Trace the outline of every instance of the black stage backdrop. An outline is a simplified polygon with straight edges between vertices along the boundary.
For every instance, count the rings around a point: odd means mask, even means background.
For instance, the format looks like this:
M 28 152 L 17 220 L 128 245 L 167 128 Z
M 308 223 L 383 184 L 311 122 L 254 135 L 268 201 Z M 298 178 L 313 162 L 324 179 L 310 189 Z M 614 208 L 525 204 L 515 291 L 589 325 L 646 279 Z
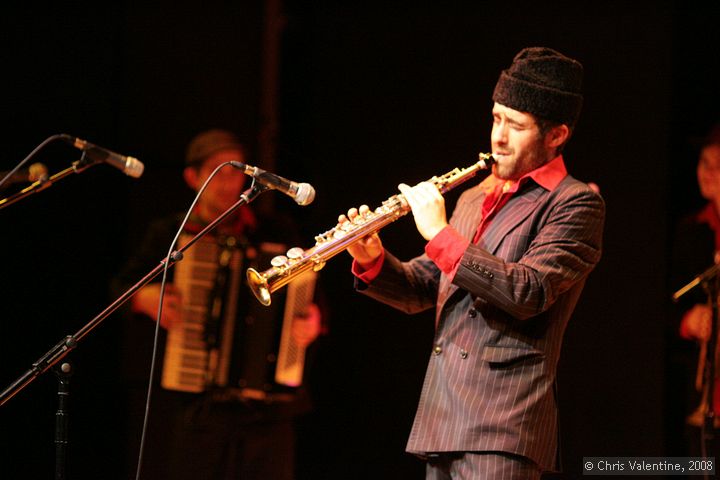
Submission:
M 283 7 L 278 104 L 279 124 L 275 170 L 285 177 L 312 183 L 318 192 L 316 203 L 302 209 L 276 192 L 273 204 L 300 219 L 307 248 L 315 235 L 332 227 L 338 214 L 363 203 L 375 206 L 395 192 L 398 182 L 414 183 L 472 163 L 478 152 L 489 150 L 491 94 L 498 74 L 523 46 L 547 45 L 581 60 L 585 66 L 585 107 L 566 159 L 573 176 L 599 184 L 608 206 L 604 259 L 591 277 L 567 333 L 560 368 L 562 455 L 566 473 L 581 473 L 582 456 L 683 455 L 682 418 L 690 406 L 679 393 L 687 380 L 673 359 L 668 296 L 677 286 L 667 283 L 667 234 L 678 215 L 697 204 L 693 152 L 687 141 L 718 119 L 718 11 L 670 1 L 529 3 L 485 2 L 456 7 L 419 3 L 397 4 L 286 0 Z M 0 212 L 1 240 L 0 388 L 5 388 L 56 342 L 77 331 L 111 302 L 107 284 L 135 247 L 149 219 L 187 207 L 191 199 L 179 176 L 185 144 L 199 130 L 220 125 L 239 132 L 254 153 L 258 151 L 262 95 L 268 93 L 262 79 L 264 2 L 127 2 L 6 6 L 1 20 L 5 138 L 0 149 L 0 170 L 10 170 L 48 135 L 66 132 L 144 161 L 147 172 L 136 181 L 105 165 L 95 166 Z M 422 478 L 423 464 L 403 452 L 420 389 L 433 331 L 431 315 L 403 316 L 353 293 L 348 256 L 344 253 L 327 265 L 320 280 L 329 300 L 330 334 L 321 343 L 310 383 L 316 396 L 316 410 L 300 421 L 299 478 Z M 117 365 L 121 354 L 117 338 L 119 316 L 112 316 L 89 335 L 69 357 L 75 366 L 70 399 L 69 478 L 123 478 L 121 424 L 141 420 L 123 418 Z M 54 420 L 57 403 L 55 375 L 47 372 L 0 409 L 0 477 L 5 478 L 50 478 L 54 469 Z M 421 251 L 423 244 L 409 217 L 387 228 L 382 235 L 388 247 L 405 259 Z M 54 173 L 68 167 L 80 154 L 67 145 L 53 144 L 36 157 Z

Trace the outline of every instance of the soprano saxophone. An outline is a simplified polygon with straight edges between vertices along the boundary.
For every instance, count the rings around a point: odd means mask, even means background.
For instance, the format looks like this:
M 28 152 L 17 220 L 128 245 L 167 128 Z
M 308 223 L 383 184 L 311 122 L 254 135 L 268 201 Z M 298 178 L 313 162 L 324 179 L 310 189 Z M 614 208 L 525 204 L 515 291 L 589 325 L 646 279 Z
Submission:
M 376 232 L 409 212 L 410 208 L 402 194 L 396 194 L 386 200 L 376 209 L 354 218 L 352 222 L 345 222 L 315 237 L 316 244 L 307 250 L 297 247 L 291 248 L 286 254 L 274 257 L 271 261 L 271 267 L 263 272 L 259 272 L 252 268 L 247 270 L 248 284 L 258 300 L 265 306 L 271 305 L 271 294 L 292 281 L 300 275 L 310 270 L 318 271 L 322 269 L 328 260 L 363 238 Z M 480 153 L 478 162 L 464 169 L 457 168 L 439 177 L 433 176 L 428 182 L 433 183 L 442 195 L 475 176 L 478 171 L 488 169 L 496 162 L 490 153 Z

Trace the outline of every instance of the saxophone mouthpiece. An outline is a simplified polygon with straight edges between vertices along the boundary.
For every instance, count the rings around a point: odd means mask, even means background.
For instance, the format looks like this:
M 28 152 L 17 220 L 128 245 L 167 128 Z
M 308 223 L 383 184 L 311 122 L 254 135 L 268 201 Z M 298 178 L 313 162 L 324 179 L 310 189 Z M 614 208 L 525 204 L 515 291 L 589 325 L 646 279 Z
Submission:
M 478 154 L 479 160 L 479 162 L 481 169 L 488 169 L 492 167 L 492 165 L 496 163 L 496 159 L 489 153 L 480 153 Z

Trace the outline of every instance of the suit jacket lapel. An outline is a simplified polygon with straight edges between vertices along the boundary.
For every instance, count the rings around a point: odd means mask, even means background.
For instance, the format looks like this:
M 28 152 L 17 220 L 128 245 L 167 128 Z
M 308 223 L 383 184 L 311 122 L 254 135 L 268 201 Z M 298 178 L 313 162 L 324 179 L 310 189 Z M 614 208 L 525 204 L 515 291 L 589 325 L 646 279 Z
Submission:
M 508 233 L 525 220 L 535 209 L 546 192 L 546 190 L 533 182 L 529 185 L 526 185 L 522 191 L 508 201 L 492 220 L 483 235 L 478 244 L 489 252 L 495 254 L 499 246 Z M 471 204 L 476 206 L 466 214 L 472 220 L 460 222 L 463 227 L 458 229 L 460 233 L 468 238 L 472 239 L 481 219 L 481 202 L 477 203 L 474 199 L 469 199 Z M 451 296 L 460 288 L 451 283 L 447 276 L 443 274 L 440 281 L 437 314 L 435 319 L 440 318 L 441 309 Z
M 497 214 L 485 231 L 477 244 L 492 254 L 495 254 L 502 241 L 507 235 L 511 231 L 518 225 L 526 220 L 529 215 L 533 212 L 546 192 L 544 188 L 532 182 L 531 184 L 524 187 L 524 191 L 519 193 L 508 201 Z
M 457 215 L 460 217 L 457 221 L 453 221 L 453 225 L 461 235 L 471 240 L 474 236 L 476 230 L 481 220 L 482 210 L 481 206 L 487 192 L 483 189 L 483 185 L 479 184 L 473 191 L 469 192 L 470 196 L 461 211 L 456 211 L 453 216 Z M 438 319 L 443 305 L 458 288 L 457 286 L 453 285 L 444 273 L 441 277 L 438 291 L 437 316 Z

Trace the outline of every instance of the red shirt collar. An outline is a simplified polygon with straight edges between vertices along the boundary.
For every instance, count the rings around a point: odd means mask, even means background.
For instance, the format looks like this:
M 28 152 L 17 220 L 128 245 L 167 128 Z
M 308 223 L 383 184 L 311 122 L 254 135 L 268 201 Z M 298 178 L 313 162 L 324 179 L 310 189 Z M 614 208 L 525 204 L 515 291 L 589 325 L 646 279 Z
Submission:
M 504 188 L 502 193 L 512 193 L 516 192 L 520 184 L 524 182 L 529 178 L 533 180 L 542 187 L 550 191 L 554 190 L 557 186 L 568 174 L 564 162 L 562 155 L 557 155 L 554 159 L 540 167 L 522 176 L 518 181 L 510 183 L 509 187 Z M 499 184 L 507 182 L 493 175 L 491 175 L 481 184 L 488 194 Z
M 562 155 L 558 155 L 554 159 L 540 167 L 527 174 L 520 179 L 521 182 L 524 178 L 531 178 L 542 187 L 550 191 L 554 190 L 561 181 L 567 176 L 567 172 Z
M 714 204 L 712 202 L 708 202 L 708 204 L 700 211 L 696 217 L 698 222 L 707 224 L 711 228 L 715 235 L 715 249 L 720 251 L 720 218 Z
M 714 229 L 720 225 L 720 217 L 717 212 L 713 203 L 709 201 L 704 208 L 698 213 L 696 217 L 699 222 L 703 222 L 708 224 Z

